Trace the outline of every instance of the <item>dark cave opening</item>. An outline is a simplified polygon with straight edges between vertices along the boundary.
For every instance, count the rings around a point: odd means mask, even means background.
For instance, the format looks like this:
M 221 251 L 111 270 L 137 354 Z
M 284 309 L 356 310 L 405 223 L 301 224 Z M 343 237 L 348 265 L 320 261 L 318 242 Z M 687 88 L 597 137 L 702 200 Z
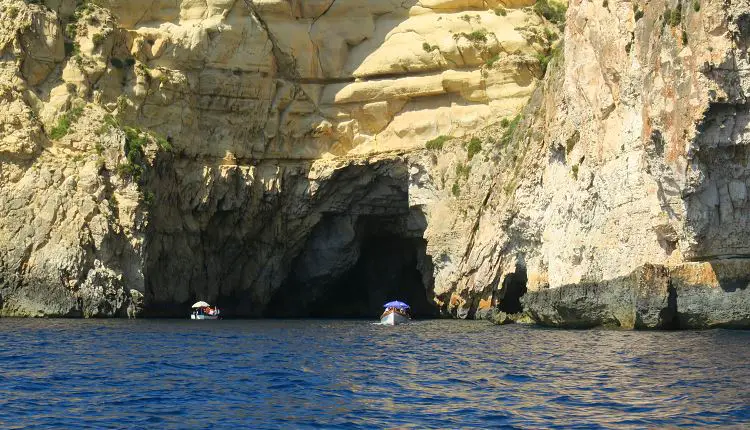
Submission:
M 226 318 L 290 317 L 377 318 L 382 311 L 382 304 L 392 300 L 405 301 L 411 305 L 416 318 L 438 316 L 440 311 L 433 304 L 433 267 L 424 238 L 427 221 L 422 207 L 410 201 L 409 190 L 410 170 L 402 158 L 350 163 L 313 184 L 306 175 L 290 174 L 286 179 L 289 192 L 269 195 L 264 191 L 249 186 L 238 173 L 217 179 L 215 190 L 200 207 L 193 206 L 192 196 L 176 194 L 159 197 L 174 202 L 156 206 L 149 216 L 148 262 L 145 271 L 145 315 L 163 317 L 184 317 L 191 304 L 203 300 L 219 306 Z M 162 164 L 156 185 L 158 189 L 187 189 L 174 172 Z M 184 219 L 182 228 L 174 229 L 175 219 Z M 177 211 L 175 202 L 183 202 L 187 209 Z
M 309 306 L 309 317 L 369 317 L 378 315 L 382 310 L 382 304 L 392 300 L 399 300 L 411 304 L 414 315 L 423 316 L 434 316 L 434 309 L 429 305 L 421 274 L 417 268 L 417 239 L 408 239 L 384 236 L 369 238 L 362 243 L 358 261 L 350 270 L 328 287 L 324 295 Z
M 528 280 L 526 268 L 517 263 L 515 272 L 507 275 L 503 281 L 502 289 L 503 295 L 497 306 L 499 310 L 509 314 L 515 314 L 523 311 L 523 306 L 520 300 L 523 295 L 527 292 L 527 282 Z
M 335 253 L 327 256 L 325 264 L 334 261 L 349 261 L 342 270 L 331 270 L 327 276 L 308 277 L 309 268 L 305 268 L 303 262 L 310 260 L 310 255 L 301 254 L 289 278 L 275 293 L 264 314 L 265 317 L 365 318 L 377 318 L 383 310 L 382 305 L 390 300 L 401 300 L 411 305 L 413 315 L 417 318 L 430 318 L 438 315 L 438 308 L 430 302 L 423 274 L 419 268 L 430 264 L 425 254 L 425 241 L 408 233 L 406 217 L 359 216 L 351 222 L 354 232 L 354 239 Z M 309 248 L 306 253 L 314 252 L 314 248 Z M 336 222 L 341 223 L 340 216 Z

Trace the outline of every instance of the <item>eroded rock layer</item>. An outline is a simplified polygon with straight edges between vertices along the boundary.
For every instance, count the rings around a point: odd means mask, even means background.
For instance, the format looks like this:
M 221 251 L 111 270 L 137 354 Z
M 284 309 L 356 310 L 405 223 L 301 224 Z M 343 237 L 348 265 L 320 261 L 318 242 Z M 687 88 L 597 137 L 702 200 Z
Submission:
M 375 0 L 90 1 L 48 0 L 42 4 L 0 0 L 0 160 L 0 277 L 0 314 L 42 316 L 182 315 L 194 299 L 216 302 L 232 316 L 368 315 L 396 294 L 413 302 L 421 314 L 479 318 L 494 312 L 557 326 L 687 327 L 746 326 L 750 320 L 747 292 L 747 169 L 750 14 L 748 2 L 570 2 L 563 34 L 561 5 L 529 1 Z

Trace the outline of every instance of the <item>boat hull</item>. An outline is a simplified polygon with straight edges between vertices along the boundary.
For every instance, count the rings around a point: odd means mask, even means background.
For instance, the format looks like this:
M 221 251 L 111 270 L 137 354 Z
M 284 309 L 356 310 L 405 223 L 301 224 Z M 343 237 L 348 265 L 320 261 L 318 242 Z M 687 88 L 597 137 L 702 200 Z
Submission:
M 215 320 L 219 319 L 219 315 L 201 315 L 191 314 L 191 319 L 194 320 Z
M 407 323 L 411 320 L 409 318 L 403 315 L 396 312 L 391 312 L 381 317 L 381 325 L 389 325 L 393 326 L 401 324 Z

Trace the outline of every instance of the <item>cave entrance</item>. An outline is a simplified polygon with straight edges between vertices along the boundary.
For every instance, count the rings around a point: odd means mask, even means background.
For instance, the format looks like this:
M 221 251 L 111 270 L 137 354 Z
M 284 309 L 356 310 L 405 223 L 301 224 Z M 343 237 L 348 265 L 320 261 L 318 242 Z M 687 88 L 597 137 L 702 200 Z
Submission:
M 501 298 L 497 306 L 500 311 L 510 314 L 518 313 L 523 311 L 523 306 L 520 300 L 523 295 L 527 292 L 527 286 L 528 278 L 526 268 L 520 264 L 516 264 L 515 272 L 507 275 L 503 281 L 501 292 Z
M 324 218 L 308 241 L 304 251 L 298 256 L 288 279 L 276 292 L 268 306 L 265 317 L 371 318 L 379 316 L 382 311 L 382 304 L 392 300 L 401 300 L 410 304 L 415 318 L 435 317 L 439 313 L 429 297 L 432 270 L 430 259 L 425 255 L 426 245 L 422 235 L 423 228 L 408 228 L 423 224 L 414 220 L 422 215 L 418 212 L 403 216 L 372 216 L 332 215 Z

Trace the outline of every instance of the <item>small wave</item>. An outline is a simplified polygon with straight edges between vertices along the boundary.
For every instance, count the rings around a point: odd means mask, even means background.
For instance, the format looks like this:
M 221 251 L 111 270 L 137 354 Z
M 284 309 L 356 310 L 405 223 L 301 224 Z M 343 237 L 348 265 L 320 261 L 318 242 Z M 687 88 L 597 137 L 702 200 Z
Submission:
M 254 428 L 306 427 L 343 428 L 440 427 L 444 428 L 487 427 L 621 427 L 739 425 L 750 424 L 750 410 L 744 382 L 750 380 L 750 343 L 743 332 L 713 331 L 671 333 L 563 331 L 514 326 L 500 328 L 482 322 L 429 320 L 382 330 L 380 321 L 228 321 L 210 327 L 145 320 L 101 322 L 3 320 L 2 331 L 14 335 L 0 337 L 0 360 L 3 364 L 0 376 L 0 427 L 58 427 L 119 428 L 124 426 L 177 428 L 207 426 Z M 721 345 L 721 367 L 715 360 L 717 344 Z M 680 349 L 683 342 L 692 345 L 690 349 Z

